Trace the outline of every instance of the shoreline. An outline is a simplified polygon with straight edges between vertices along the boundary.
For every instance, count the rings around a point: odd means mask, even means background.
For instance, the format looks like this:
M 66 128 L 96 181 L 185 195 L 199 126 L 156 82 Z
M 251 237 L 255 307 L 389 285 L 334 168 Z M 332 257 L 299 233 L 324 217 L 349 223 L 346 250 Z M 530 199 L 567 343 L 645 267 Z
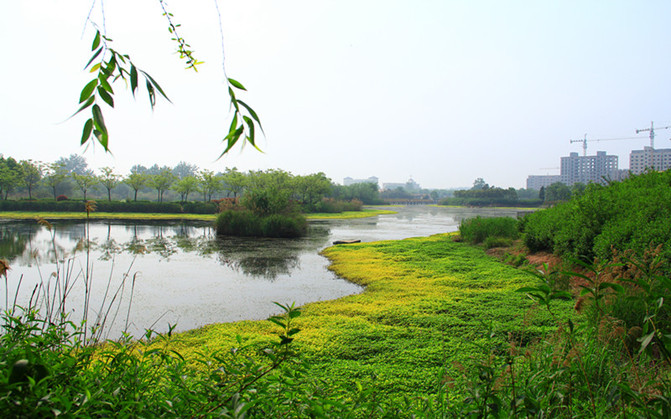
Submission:
M 37 212 L 7 211 L 5 212 L 0 212 L 0 220 L 17 221 L 41 218 L 47 220 L 84 220 L 88 219 L 99 220 L 160 221 L 216 221 L 216 214 L 174 214 L 152 213 L 125 213 L 93 212 L 88 215 L 84 212 Z M 396 213 L 396 211 L 376 209 L 365 209 L 361 211 L 349 211 L 341 213 L 325 214 L 327 213 L 304 214 L 307 220 L 351 219 L 373 217 L 379 215 Z

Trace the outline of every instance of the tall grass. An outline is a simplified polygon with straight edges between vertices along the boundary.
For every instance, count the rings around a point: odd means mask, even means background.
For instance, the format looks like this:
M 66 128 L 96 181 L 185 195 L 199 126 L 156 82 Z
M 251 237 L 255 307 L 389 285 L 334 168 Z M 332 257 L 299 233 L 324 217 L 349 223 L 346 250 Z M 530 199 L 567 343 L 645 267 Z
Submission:
M 503 217 L 487 218 L 478 216 L 478 217 L 466 219 L 461 222 L 459 228 L 460 235 L 463 240 L 472 244 L 478 244 L 483 243 L 489 239 L 491 243 L 507 244 L 509 240 L 516 240 L 519 236 L 518 220 L 510 217 Z M 492 247 L 491 245 L 486 247 Z
M 297 214 L 292 215 L 274 214 L 263 216 L 259 215 L 247 210 L 230 210 L 222 212 L 217 218 L 216 223 L 216 231 L 218 235 L 226 235 L 246 237 L 294 238 L 304 236 L 307 230 L 307 222 L 304 216 Z

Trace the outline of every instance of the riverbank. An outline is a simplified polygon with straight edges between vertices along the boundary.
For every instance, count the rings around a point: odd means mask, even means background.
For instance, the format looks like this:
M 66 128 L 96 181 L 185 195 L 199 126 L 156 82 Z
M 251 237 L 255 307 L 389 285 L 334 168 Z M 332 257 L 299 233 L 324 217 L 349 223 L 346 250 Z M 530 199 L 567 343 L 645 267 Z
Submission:
M 310 380 L 323 380 L 326 393 L 343 396 L 347 399 L 356 398 L 356 382 L 374 398 L 400 403 L 406 396 L 410 399 L 438 394 L 441 380 L 448 375 L 458 381 L 464 373 L 462 367 L 487 358 L 487 354 L 511 339 L 529 341 L 553 329 L 553 323 L 546 312 L 530 312 L 531 300 L 514 290 L 534 283 L 534 276 L 490 258 L 482 249 L 455 242 L 449 233 L 429 237 L 335 246 L 326 249 L 322 252 L 332 263 L 330 268 L 340 276 L 366 287 L 364 293 L 335 300 L 307 304 L 302 309 L 302 315 L 294 320 L 300 331 L 295 340 L 295 347 L 303 361 L 309 366 L 306 372 Z M 213 351 L 270 341 L 277 335 L 277 327 L 266 321 L 244 322 L 211 325 L 174 336 L 171 344 L 184 356 L 192 358 L 206 349 Z
M 174 221 L 184 220 L 191 221 L 214 221 L 216 218 L 216 214 L 176 214 L 150 213 L 126 213 L 92 212 L 88 215 L 84 212 L 32 212 L 9 211 L 5 212 L 0 212 L 0 219 L 15 220 L 26 220 L 38 218 L 49 220 L 84 220 L 88 218 L 98 220 L 138 220 L 155 221 L 159 220 Z M 349 211 L 341 213 L 328 214 L 324 213 L 304 214 L 308 220 L 335 219 L 351 219 L 371 217 L 384 214 L 394 214 L 396 211 L 376 209 L 364 209 L 361 211 Z

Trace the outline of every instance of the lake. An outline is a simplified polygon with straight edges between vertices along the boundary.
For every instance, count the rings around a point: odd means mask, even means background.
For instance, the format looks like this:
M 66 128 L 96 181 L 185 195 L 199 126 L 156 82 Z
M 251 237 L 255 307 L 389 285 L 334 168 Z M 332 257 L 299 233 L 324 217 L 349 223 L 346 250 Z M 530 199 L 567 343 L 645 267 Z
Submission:
M 363 241 L 392 240 L 456 231 L 462 219 L 477 216 L 516 216 L 516 210 L 448 208 L 422 206 L 392 207 L 399 213 L 352 220 L 316 220 L 310 222 L 308 235 L 300 239 L 262 239 L 217 237 L 211 224 L 202 222 L 160 222 L 92 221 L 88 227 L 84 222 L 54 221 L 50 230 L 34 221 L 0 221 L 0 257 L 8 260 L 11 268 L 0 294 L 0 307 L 11 306 L 14 300 L 25 307 L 31 299 L 41 302 L 42 309 L 55 311 L 62 296 L 66 296 L 64 309 L 75 322 L 82 318 L 85 295 L 89 295 L 89 324 L 95 323 L 97 318 L 106 320 L 104 337 L 118 337 L 123 329 L 136 337 L 149 328 L 164 332 L 173 324 L 178 332 L 217 322 L 263 319 L 279 312 L 273 302 L 304 304 L 310 302 L 333 299 L 361 292 L 363 288 L 339 278 L 327 269 L 329 260 L 319 255 L 319 251 L 340 239 L 359 239 Z M 40 283 L 43 291 L 38 295 L 33 292 Z

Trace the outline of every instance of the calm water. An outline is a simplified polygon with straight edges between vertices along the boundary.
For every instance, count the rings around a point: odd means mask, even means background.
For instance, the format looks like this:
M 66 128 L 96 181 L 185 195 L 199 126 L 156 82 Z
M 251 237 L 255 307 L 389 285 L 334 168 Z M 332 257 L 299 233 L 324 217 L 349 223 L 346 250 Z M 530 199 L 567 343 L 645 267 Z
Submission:
M 0 307 L 4 307 L 6 296 L 11 306 L 15 294 L 19 305 L 27 305 L 37 284 L 49 288 L 49 295 L 67 295 L 67 310 L 75 321 L 81 318 L 85 290 L 86 266 L 89 266 L 90 290 L 89 319 L 105 315 L 110 338 L 125 330 L 139 336 L 147 327 L 164 332 L 171 325 L 177 325 L 176 330 L 185 330 L 211 323 L 264 318 L 277 313 L 274 301 L 297 304 L 337 298 L 361 292 L 362 288 L 337 277 L 327 269 L 328 261 L 318 252 L 338 239 L 359 239 L 369 241 L 407 238 L 455 231 L 461 219 L 476 216 L 515 216 L 515 211 L 442 208 L 417 206 L 394 208 L 399 214 L 352 220 L 312 221 L 307 237 L 300 239 L 264 239 L 218 238 L 208 223 L 91 222 L 88 233 L 90 252 L 86 251 L 87 226 L 80 222 L 54 222 L 52 231 L 34 222 L 0 222 L 0 257 L 11 262 L 6 295 L 4 282 L 1 286 Z M 40 304 L 53 306 L 54 299 L 44 299 L 44 292 L 39 295 Z M 61 279 L 60 289 L 54 284 L 56 275 Z

